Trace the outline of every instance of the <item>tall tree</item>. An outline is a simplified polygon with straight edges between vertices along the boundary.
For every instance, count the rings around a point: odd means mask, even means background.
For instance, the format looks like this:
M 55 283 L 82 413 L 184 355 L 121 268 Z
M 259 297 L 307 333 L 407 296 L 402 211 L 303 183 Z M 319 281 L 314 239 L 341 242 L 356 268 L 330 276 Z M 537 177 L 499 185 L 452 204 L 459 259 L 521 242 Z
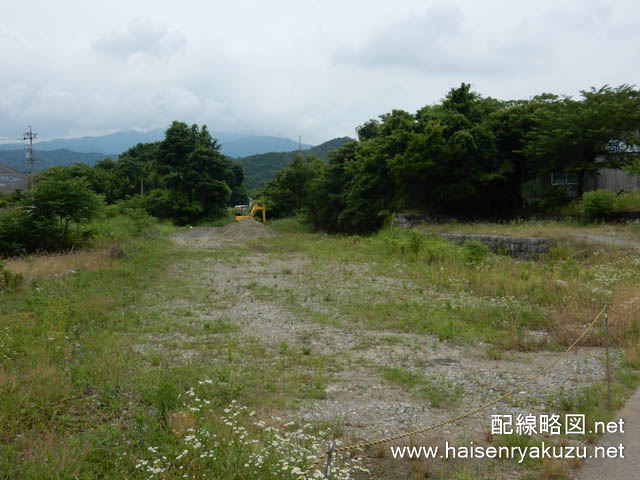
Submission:
M 628 155 L 611 152 L 607 147 L 610 141 L 616 140 L 628 143 L 638 143 L 638 131 L 640 124 L 640 92 L 629 85 L 622 85 L 614 88 L 609 86 L 581 92 L 582 100 L 575 100 L 569 97 L 552 98 L 534 113 L 534 128 L 527 134 L 527 141 L 524 151 L 534 164 L 534 168 L 541 174 L 557 171 L 571 172 L 578 174 L 578 195 L 582 194 L 584 188 L 585 174 L 604 168 L 619 168 L 625 166 L 632 160 Z
M 155 162 L 160 184 L 167 190 L 153 194 L 147 200 L 148 208 L 157 214 L 168 214 L 180 223 L 189 223 L 204 218 L 214 218 L 222 214 L 230 201 L 232 188 L 239 185 L 228 185 L 236 182 L 239 177 L 239 172 L 233 170 L 233 163 L 220 153 L 220 145 L 211 135 L 206 126 L 199 127 L 195 124 L 190 127 L 185 123 L 174 121 L 167 130 L 163 141 L 159 143 Z

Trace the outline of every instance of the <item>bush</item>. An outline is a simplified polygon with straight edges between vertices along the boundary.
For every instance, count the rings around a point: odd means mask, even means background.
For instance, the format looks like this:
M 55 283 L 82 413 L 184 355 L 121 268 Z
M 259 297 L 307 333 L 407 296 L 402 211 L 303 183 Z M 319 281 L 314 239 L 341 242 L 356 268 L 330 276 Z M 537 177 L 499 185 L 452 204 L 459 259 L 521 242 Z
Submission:
M 10 290 L 14 290 L 18 288 L 23 284 L 24 280 L 24 276 L 20 273 L 14 273 L 9 270 L 5 268 L 5 263 L 2 261 L 0 261 L 0 292 L 6 289 Z
M 189 200 L 186 195 L 181 192 L 167 189 L 157 189 L 150 192 L 144 199 L 144 208 L 149 214 L 161 219 L 170 219 L 179 225 L 186 225 L 206 217 L 203 205 L 199 202 Z
M 527 199 L 528 207 L 535 212 L 548 214 L 558 212 L 565 208 L 571 201 L 571 197 L 569 196 L 566 188 L 559 186 L 549 186 L 541 187 L 535 184 L 527 185 L 522 188 L 522 193 L 525 199 Z
M 23 241 L 25 233 L 22 226 L 25 215 L 21 210 L 11 210 L 6 212 L 0 212 L 0 257 L 14 255 L 23 253 L 25 247 Z
M 55 251 L 86 242 L 93 232 L 77 228 L 81 224 L 89 221 L 99 214 L 101 207 L 101 200 L 88 186 L 85 180 L 78 178 L 67 179 L 50 176 L 37 183 L 25 200 L 27 207 L 17 208 L 0 213 L 0 256 L 9 256 L 18 255 L 31 251 Z
M 594 191 L 585 193 L 582 198 L 581 207 L 581 212 L 584 217 L 588 219 L 602 218 L 612 214 L 618 210 L 617 196 L 614 192 L 602 190 L 596 190 Z
M 479 263 L 483 261 L 489 254 L 489 247 L 485 244 L 477 240 L 473 239 L 467 239 L 463 245 L 464 258 L 466 262 L 473 263 Z
M 632 191 L 630 192 L 624 192 L 617 196 L 617 200 L 618 210 L 628 212 L 635 212 L 640 211 L 640 191 Z

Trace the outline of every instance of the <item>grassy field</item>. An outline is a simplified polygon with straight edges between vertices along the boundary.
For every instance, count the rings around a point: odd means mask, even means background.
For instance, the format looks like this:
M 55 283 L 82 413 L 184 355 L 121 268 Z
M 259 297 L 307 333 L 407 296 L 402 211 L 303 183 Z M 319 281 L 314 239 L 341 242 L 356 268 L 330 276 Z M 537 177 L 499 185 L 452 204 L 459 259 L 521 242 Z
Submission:
M 498 224 L 477 222 L 473 223 L 462 223 L 452 222 L 421 227 L 425 230 L 444 233 L 465 233 L 495 235 L 502 235 L 565 238 L 570 238 L 580 235 L 589 234 L 618 235 L 640 241 L 640 223 L 616 223 L 612 224 L 604 223 L 584 223 L 580 222 L 543 220 L 535 221 L 528 220 L 507 222 Z
M 463 411 L 509 389 L 549 362 L 578 336 L 607 300 L 615 307 L 610 317 L 614 360 L 613 407 L 606 406 L 602 363 L 603 329 L 597 326 L 571 361 L 581 379 L 550 377 L 500 405 L 504 408 L 584 412 L 591 421 L 610 418 L 637 384 L 640 361 L 640 315 L 624 315 L 640 305 L 640 258 L 633 249 L 572 242 L 568 233 L 593 228 L 596 232 L 637 234 L 633 227 L 554 225 L 474 226 L 476 231 L 537 232 L 564 238 L 539 261 L 520 261 L 489 254 L 474 244 L 458 247 L 422 233 L 388 229 L 368 238 L 314 235 L 293 219 L 271 223 L 281 235 L 212 247 L 191 248 L 174 245 L 168 238 L 179 230 L 141 217 L 117 217 L 97 221 L 95 248 L 63 255 L 9 259 L 4 268 L 21 276 L 2 275 L 0 300 L 0 479 L 187 478 L 252 479 L 291 479 L 333 437 L 347 442 L 411 427 Z M 344 457 L 334 478 L 564 478 L 572 465 L 504 462 L 429 464 L 393 460 L 381 450 L 366 451 L 362 460 Z M 487 418 L 451 429 L 450 438 L 500 444 L 503 440 L 486 436 Z M 117 243 L 127 258 L 113 258 L 107 253 Z M 597 438 L 588 435 L 580 440 L 588 444 Z

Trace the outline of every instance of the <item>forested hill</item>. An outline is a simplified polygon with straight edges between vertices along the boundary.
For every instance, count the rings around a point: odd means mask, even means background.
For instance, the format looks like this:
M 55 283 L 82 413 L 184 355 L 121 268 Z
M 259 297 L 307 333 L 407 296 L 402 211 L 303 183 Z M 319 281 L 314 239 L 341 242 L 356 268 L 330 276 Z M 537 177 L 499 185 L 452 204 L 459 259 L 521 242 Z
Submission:
M 290 164 L 293 160 L 294 156 L 299 151 L 293 151 L 289 152 L 274 152 L 254 155 L 234 160 L 244 168 L 245 184 L 248 189 L 259 188 L 265 185 L 266 182 L 275 176 L 276 172 Z M 352 140 L 350 137 L 340 137 L 328 141 L 307 150 L 302 151 L 302 156 L 315 156 L 326 162 L 328 153 L 338 149 L 346 143 Z
M 70 166 L 79 163 L 83 163 L 92 166 L 106 157 L 117 158 L 117 155 L 107 155 L 100 153 L 81 153 L 72 151 L 65 149 L 59 149 L 50 151 L 34 151 L 34 171 L 41 171 L 49 168 L 52 166 Z M 0 150 L 0 164 L 21 172 L 27 173 L 29 168 L 25 158 L 25 148 L 13 150 Z

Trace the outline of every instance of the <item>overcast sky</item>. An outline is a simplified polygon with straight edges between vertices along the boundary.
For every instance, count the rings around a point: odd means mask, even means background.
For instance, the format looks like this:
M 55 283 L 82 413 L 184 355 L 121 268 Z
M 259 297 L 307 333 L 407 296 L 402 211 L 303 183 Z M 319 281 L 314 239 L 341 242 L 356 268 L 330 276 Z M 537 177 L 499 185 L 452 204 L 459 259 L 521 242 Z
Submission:
M 0 20 L 0 140 L 15 138 L 31 123 L 42 139 L 110 133 L 117 130 L 165 127 L 174 119 L 207 125 L 214 131 L 240 132 L 288 137 L 316 144 L 337 136 L 355 135 L 355 127 L 396 107 L 414 113 L 419 107 L 439 101 L 450 88 L 467 81 L 480 94 L 505 99 L 530 97 L 543 92 L 575 95 L 591 86 L 637 84 L 640 70 L 640 2 L 629 0 L 604 1 L 592 0 L 527 0 L 389 1 L 367 0 L 174 1 L 112 0 L 105 2 L 33 0 L 29 2 L 3 2 Z

